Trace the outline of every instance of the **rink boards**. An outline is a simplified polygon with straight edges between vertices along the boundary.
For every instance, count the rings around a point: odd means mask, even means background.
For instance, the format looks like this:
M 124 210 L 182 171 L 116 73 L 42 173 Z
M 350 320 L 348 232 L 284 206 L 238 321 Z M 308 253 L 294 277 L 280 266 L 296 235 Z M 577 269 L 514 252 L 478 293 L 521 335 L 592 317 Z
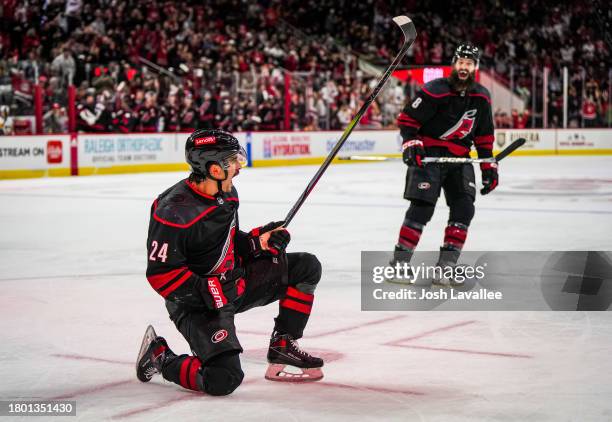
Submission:
M 135 133 L 131 134 L 89 134 L 22 136 L 9 136 L 0 138 L 0 179 L 57 176 L 188 170 L 184 157 L 184 144 L 189 133 Z M 249 167 L 297 165 L 321 163 L 329 153 L 341 135 L 341 131 L 320 131 L 316 132 L 241 132 L 234 134 L 246 148 L 249 156 Z M 560 129 L 514 130 L 501 129 L 496 131 L 495 150 L 501 150 L 516 138 L 527 138 L 527 143 L 514 155 L 593 155 L 612 154 L 612 129 Z M 353 132 L 341 150 L 339 155 L 363 155 L 400 156 L 401 139 L 398 130 L 361 130 Z

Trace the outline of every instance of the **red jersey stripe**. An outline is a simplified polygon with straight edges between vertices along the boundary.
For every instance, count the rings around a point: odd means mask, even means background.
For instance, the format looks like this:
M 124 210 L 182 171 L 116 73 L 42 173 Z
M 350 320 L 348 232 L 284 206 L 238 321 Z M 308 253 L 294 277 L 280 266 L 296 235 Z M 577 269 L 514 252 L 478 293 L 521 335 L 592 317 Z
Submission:
M 193 274 L 191 271 L 187 271 L 186 273 L 175 282 L 173 284 L 159 292 L 162 296 L 163 297 L 165 298 L 183 284 L 186 280 L 190 278 Z
M 476 136 L 475 139 L 475 143 L 488 142 L 493 142 L 494 140 L 494 135 L 484 135 L 480 136 Z
M 190 189 L 195 193 L 198 195 L 208 199 L 215 200 L 215 198 L 214 197 L 203 193 L 197 190 L 193 184 L 194 183 L 189 182 L 189 180 L 185 180 L 185 182 Z
M 449 141 L 445 141 L 421 135 L 418 137 L 422 140 L 425 147 L 443 147 L 448 149 L 453 155 L 458 156 L 469 156 L 469 148 L 465 146 Z
M 149 276 L 147 278 L 152 287 L 157 290 L 177 277 L 181 273 L 187 269 L 187 267 L 180 267 L 180 268 L 172 270 L 168 272 Z
M 418 123 L 420 122 L 416 120 L 407 116 L 401 116 L 401 115 L 396 119 L 401 122 L 407 122 Z
M 402 112 L 402 113 L 399 114 L 397 118 L 399 120 L 404 120 L 416 122 L 418 123 L 418 121 L 410 116 Z
M 153 218 L 157 221 L 165 225 L 178 228 L 189 228 L 198 221 L 217 208 L 217 206 L 212 206 L 204 211 L 190 222 L 185 224 L 180 224 L 172 223 L 159 217 L 153 211 Z M 155 204 L 155 208 L 157 208 L 157 204 Z
M 483 94 L 475 93 L 469 94 L 470 97 L 481 97 L 485 99 L 490 105 L 491 101 L 489 97 Z
M 417 128 L 417 129 L 421 127 L 421 125 L 412 123 L 409 123 L 398 121 L 398 125 L 401 126 L 407 126 Z
M 434 98 L 440 98 L 453 95 L 451 92 L 439 94 L 434 94 L 429 91 L 424 87 L 422 87 L 422 91 L 428 95 Z

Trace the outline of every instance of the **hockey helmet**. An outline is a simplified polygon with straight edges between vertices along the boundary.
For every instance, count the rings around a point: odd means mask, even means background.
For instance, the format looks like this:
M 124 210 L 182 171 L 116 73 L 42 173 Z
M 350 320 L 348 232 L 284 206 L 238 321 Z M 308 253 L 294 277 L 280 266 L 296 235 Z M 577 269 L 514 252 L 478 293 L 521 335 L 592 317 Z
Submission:
M 199 129 L 192 133 L 186 141 L 185 150 L 185 155 L 187 163 L 191 166 L 193 172 L 199 175 L 206 177 L 208 173 L 209 166 L 213 164 L 217 164 L 224 170 L 229 169 L 229 159 L 233 157 L 237 158 L 242 166 L 246 165 L 246 152 L 235 137 L 230 133 L 225 131 L 219 130 Z
M 452 61 L 453 66 L 459 58 L 463 58 L 472 59 L 475 63 L 477 69 L 479 65 L 480 56 L 481 54 L 479 48 L 471 44 L 467 43 L 461 43 L 456 49 Z

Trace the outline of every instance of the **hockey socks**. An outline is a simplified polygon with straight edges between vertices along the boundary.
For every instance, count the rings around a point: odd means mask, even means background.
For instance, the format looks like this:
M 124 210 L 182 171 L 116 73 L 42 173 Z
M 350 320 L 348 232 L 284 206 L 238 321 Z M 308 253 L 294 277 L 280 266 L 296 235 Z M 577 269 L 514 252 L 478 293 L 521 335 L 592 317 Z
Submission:
M 458 261 L 467 236 L 468 226 L 461 223 L 449 221 L 445 231 L 443 246 L 441 247 L 437 265 L 443 269 L 450 267 L 455 267 Z M 461 286 L 465 283 L 450 277 L 439 276 L 441 277 L 435 277 L 432 283 L 438 286 Z
M 407 252 L 413 252 L 417 245 L 420 239 L 424 225 L 410 220 L 405 220 L 400 230 L 398 241 L 396 246 L 396 250 Z
M 444 242 L 442 248 L 449 250 L 455 250 L 460 252 L 462 249 L 466 240 L 468 228 L 468 226 L 464 224 L 456 222 L 450 222 L 450 220 L 445 230 Z M 457 253 L 457 258 L 459 256 Z
M 275 331 L 289 334 L 295 339 L 301 338 L 310 315 L 314 299 L 314 295 L 303 292 L 290 285 L 286 292 L 285 297 L 280 299 L 279 306 L 279 314 L 275 321 Z
M 163 367 L 162 372 L 164 379 L 176 383 L 184 388 L 196 391 L 202 391 L 198 378 L 200 378 L 199 373 L 202 366 L 200 359 L 196 357 L 187 355 L 187 354 L 178 356 L 170 361 Z

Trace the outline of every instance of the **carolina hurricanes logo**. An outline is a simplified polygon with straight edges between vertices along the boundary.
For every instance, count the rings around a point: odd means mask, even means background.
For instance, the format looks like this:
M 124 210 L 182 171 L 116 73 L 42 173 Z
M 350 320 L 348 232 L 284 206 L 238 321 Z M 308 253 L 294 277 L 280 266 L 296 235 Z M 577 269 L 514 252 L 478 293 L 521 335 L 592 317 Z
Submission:
M 442 135 L 441 134 L 440 139 L 445 140 L 464 139 L 472 130 L 477 112 L 476 108 L 465 112 L 464 114 L 455 125 Z
M 228 333 L 227 330 L 223 329 L 217 331 L 212 335 L 211 340 L 214 343 L 218 343 L 222 341 L 228 337 Z

